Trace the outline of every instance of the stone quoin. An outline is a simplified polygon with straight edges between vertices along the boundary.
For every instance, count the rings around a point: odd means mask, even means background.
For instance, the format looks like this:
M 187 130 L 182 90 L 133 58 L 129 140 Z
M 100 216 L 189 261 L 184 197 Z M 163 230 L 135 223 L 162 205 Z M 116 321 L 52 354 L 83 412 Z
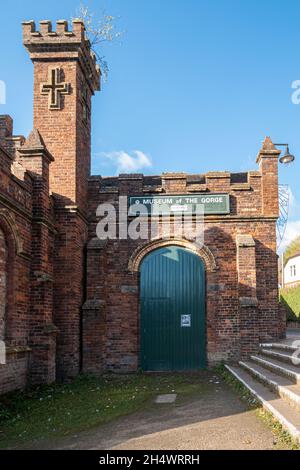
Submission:
M 201 173 L 201 161 L 199 157 L 199 174 L 167 173 L 156 176 L 145 176 L 141 174 L 122 174 L 117 177 L 91 176 L 91 98 L 100 88 L 101 73 L 81 20 L 73 20 L 71 29 L 66 21 L 60 20 L 54 30 L 50 21 L 41 21 L 38 29 L 33 21 L 23 23 L 23 43 L 33 63 L 34 71 L 34 118 L 33 129 L 28 138 L 13 135 L 13 119 L 5 114 L 0 117 L 0 340 L 5 342 L 7 364 L 0 364 L 0 393 L 23 388 L 29 384 L 41 384 L 74 377 L 80 372 L 133 372 L 141 368 L 160 370 L 198 368 L 213 365 L 221 360 L 235 361 L 257 350 L 259 343 L 274 341 L 285 335 L 285 320 L 278 304 L 278 288 L 276 242 L 276 221 L 278 217 L 278 152 L 269 137 L 265 139 L 257 158 L 257 169 L 243 173 L 215 172 Z M 155 197 L 172 201 L 176 195 L 193 199 L 199 195 L 208 204 L 222 204 L 221 194 L 228 196 L 229 209 L 204 214 L 204 245 L 199 247 L 186 237 L 171 233 L 167 239 L 164 235 L 164 216 L 158 218 L 158 233 L 155 240 L 125 239 L 100 240 L 95 234 L 98 222 L 97 209 L 100 204 L 109 203 L 116 208 L 117 231 L 122 229 L 118 211 L 119 197 L 143 198 L 151 204 Z M 177 279 L 176 298 L 171 295 L 172 279 L 180 272 L 186 273 L 185 278 Z M 153 335 L 152 358 L 148 343 L 148 334 Z M 151 266 L 163 269 L 154 278 Z M 182 335 L 196 342 L 191 349 Z M 178 357 L 173 353 L 175 341 L 178 346 Z M 197 323 L 198 307 L 201 312 L 201 322 Z M 198 341 L 202 348 L 198 363 Z M 173 309 L 179 316 L 174 323 Z M 152 279 L 141 278 L 150 272 Z M 195 355 L 185 359 L 184 354 Z

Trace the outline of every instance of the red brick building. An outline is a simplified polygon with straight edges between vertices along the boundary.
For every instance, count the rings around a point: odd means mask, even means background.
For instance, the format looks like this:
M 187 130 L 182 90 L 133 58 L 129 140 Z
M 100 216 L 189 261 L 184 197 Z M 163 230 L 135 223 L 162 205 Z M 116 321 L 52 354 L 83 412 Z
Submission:
M 27 139 L 13 134 L 13 121 L 8 115 L 0 117 L 0 339 L 6 348 L 6 364 L 0 364 L 0 393 L 6 392 L 30 384 L 45 383 L 76 376 L 79 372 L 134 371 L 143 366 L 141 355 L 141 338 L 146 330 L 141 323 L 141 271 L 151 259 L 150 255 L 166 247 L 177 249 L 181 258 L 186 252 L 197 258 L 202 267 L 199 271 L 202 280 L 203 326 L 197 338 L 203 344 L 204 362 L 209 365 L 221 360 L 233 360 L 246 356 L 258 347 L 259 342 L 278 338 L 284 334 L 284 322 L 278 307 L 278 289 L 275 221 L 278 216 L 278 185 L 277 168 L 279 152 L 267 137 L 257 159 L 258 169 L 246 173 L 212 172 L 194 175 L 167 173 L 152 177 L 139 174 L 107 178 L 90 175 L 91 145 L 91 97 L 100 87 L 100 72 L 81 21 L 75 20 L 70 31 L 65 21 L 59 21 L 54 32 L 50 22 L 42 21 L 38 31 L 33 22 L 23 23 L 23 41 L 34 65 L 34 129 Z M 187 237 L 179 237 L 173 232 L 166 238 L 163 234 L 164 218 L 158 218 L 159 234 L 153 239 L 99 239 L 96 234 L 97 208 L 101 203 L 109 203 L 118 208 L 120 196 L 141 197 L 177 195 L 187 196 L 223 194 L 230 199 L 227 213 L 209 213 L 204 216 L 204 244 L 200 247 Z M 192 280 L 188 283 L 190 296 L 199 290 L 191 271 L 187 271 Z M 181 327 L 190 326 L 190 313 L 181 316 Z M 160 273 L 160 286 L 165 283 L 166 272 Z M 156 294 L 160 305 L 167 300 Z M 117 217 L 117 232 L 121 230 L 121 222 Z M 192 262 L 186 266 L 197 266 L 194 257 Z M 184 280 L 179 280 L 177 295 Z M 187 328 L 172 332 L 175 336 Z M 172 263 L 165 268 L 172 269 Z M 160 311 L 158 307 L 151 314 Z

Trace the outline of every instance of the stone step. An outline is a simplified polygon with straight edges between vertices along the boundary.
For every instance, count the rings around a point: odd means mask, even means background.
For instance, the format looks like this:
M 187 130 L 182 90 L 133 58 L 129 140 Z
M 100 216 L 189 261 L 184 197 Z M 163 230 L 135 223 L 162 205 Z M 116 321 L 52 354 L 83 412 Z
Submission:
M 287 363 L 291 365 L 298 366 L 300 369 L 300 360 L 299 355 L 294 359 L 292 355 L 292 353 L 280 352 L 272 349 L 268 349 L 262 348 L 264 349 L 260 349 L 259 354 L 267 357 L 276 359 L 282 362 Z
M 239 366 L 225 365 L 226 369 L 240 382 L 243 384 L 263 407 L 267 411 L 272 414 L 298 443 L 300 444 L 300 413 L 295 411 L 289 404 L 287 401 L 279 397 L 275 393 L 271 391 L 262 384 L 256 380 L 244 369 Z
M 273 372 L 288 378 L 294 383 L 300 385 L 300 371 L 299 367 L 281 362 L 277 360 L 259 356 L 260 355 L 252 355 L 251 358 L 252 361 Z
M 299 347 L 291 345 L 292 344 L 278 343 L 263 343 L 259 345 L 261 349 L 273 349 L 281 351 L 284 351 L 288 353 L 292 353 L 298 350 L 299 348 Z
M 287 378 L 274 373 L 257 364 L 253 362 L 247 361 L 240 361 L 238 364 L 254 377 L 254 378 L 262 383 L 267 386 L 270 390 L 275 392 L 280 397 L 288 402 L 290 406 L 300 412 L 300 386 L 293 383 Z

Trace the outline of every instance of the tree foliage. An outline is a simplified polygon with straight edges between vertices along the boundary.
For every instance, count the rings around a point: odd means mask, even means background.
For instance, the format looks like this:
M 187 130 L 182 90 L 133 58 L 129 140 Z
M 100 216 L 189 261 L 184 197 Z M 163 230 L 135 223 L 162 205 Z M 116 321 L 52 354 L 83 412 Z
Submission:
M 284 256 L 284 262 L 288 260 L 291 257 L 297 254 L 300 254 L 300 236 L 299 236 L 293 240 L 288 246 L 285 251 Z
M 292 321 L 300 321 L 300 286 L 296 286 L 296 287 L 287 288 L 285 289 L 281 289 L 280 294 L 280 300 L 281 302 L 285 307 L 287 311 L 287 320 Z

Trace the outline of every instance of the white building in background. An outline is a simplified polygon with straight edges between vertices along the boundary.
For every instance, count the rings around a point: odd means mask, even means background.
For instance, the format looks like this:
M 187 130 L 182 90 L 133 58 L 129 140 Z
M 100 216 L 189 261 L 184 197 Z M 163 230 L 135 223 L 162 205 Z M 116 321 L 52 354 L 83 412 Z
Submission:
M 284 266 L 284 287 L 294 287 L 292 286 L 299 284 L 300 286 L 300 254 L 298 254 L 293 256 L 287 260 Z

